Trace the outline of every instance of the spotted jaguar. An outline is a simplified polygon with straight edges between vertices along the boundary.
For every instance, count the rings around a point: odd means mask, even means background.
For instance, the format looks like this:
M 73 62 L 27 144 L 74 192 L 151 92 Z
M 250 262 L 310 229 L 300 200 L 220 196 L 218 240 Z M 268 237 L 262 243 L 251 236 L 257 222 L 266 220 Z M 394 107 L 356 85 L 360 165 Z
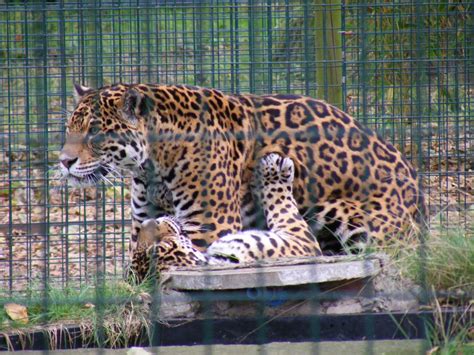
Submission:
M 423 197 L 416 171 L 394 146 L 341 110 L 323 101 L 297 95 L 275 95 L 227 94 L 215 89 L 178 85 L 138 84 L 117 84 L 95 89 L 75 85 L 76 107 L 67 121 L 66 140 L 59 157 L 62 174 L 74 185 L 87 186 L 112 176 L 127 174 L 132 176 L 131 189 L 132 228 L 130 250 L 135 250 L 142 222 L 171 214 L 179 221 L 185 221 L 186 233 L 197 250 L 204 251 L 212 243 L 221 238 L 258 225 L 261 209 L 252 193 L 252 178 L 259 160 L 272 152 L 289 158 L 294 162 L 293 194 L 300 213 L 307 220 L 318 239 L 322 251 L 341 252 L 347 243 L 387 242 L 419 224 L 423 209 Z
M 138 235 L 137 247 L 133 253 L 131 264 L 131 270 L 138 281 L 142 281 L 153 271 L 160 273 L 179 267 L 193 267 L 197 265 L 208 265 L 241 263 L 253 263 L 264 259 L 318 256 L 322 254 L 316 238 L 312 233 L 308 224 L 300 214 L 293 196 L 294 165 L 291 159 L 281 157 L 276 154 L 269 154 L 261 159 L 256 169 L 255 184 L 255 194 L 263 210 L 269 231 L 255 230 L 248 230 L 226 235 L 212 243 L 204 253 L 194 247 L 186 232 L 182 222 L 171 216 L 145 220 Z

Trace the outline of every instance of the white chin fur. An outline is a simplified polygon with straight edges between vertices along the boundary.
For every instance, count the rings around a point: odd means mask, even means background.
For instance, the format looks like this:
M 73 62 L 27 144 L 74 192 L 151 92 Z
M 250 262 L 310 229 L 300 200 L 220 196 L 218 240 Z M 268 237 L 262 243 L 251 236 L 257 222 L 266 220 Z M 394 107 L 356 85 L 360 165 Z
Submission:
M 81 188 L 92 187 L 97 185 L 97 183 L 92 181 L 93 180 L 79 178 L 72 175 L 68 175 L 70 176 L 67 176 L 68 185 L 75 188 Z
M 95 179 L 90 176 L 88 177 L 79 177 L 70 173 L 67 170 L 61 169 L 61 173 L 64 179 L 66 179 L 69 186 L 76 188 L 83 188 L 96 186 L 98 182 L 98 180 L 96 177 Z

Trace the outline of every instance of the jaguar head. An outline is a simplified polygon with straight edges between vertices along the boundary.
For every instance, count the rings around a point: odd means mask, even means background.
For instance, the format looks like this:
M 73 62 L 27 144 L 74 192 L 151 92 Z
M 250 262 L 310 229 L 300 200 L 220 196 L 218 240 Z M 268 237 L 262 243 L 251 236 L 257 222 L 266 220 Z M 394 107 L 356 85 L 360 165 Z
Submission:
M 76 107 L 68 119 L 66 126 L 66 140 L 59 157 L 59 163 L 61 175 L 68 180 L 71 185 L 83 187 L 94 185 L 101 180 L 107 181 L 106 175 L 117 177 L 127 172 L 135 173 L 147 158 L 147 154 L 143 120 L 140 115 L 140 96 L 134 88 L 128 85 L 119 84 L 98 89 L 93 89 L 79 85 L 75 85 L 74 94 L 76 101 Z

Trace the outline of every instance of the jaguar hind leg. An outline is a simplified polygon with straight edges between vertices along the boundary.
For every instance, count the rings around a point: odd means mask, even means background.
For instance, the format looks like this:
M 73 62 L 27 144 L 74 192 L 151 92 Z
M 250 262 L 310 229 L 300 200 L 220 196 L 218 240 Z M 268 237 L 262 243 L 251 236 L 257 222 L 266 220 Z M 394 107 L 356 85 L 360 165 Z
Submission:
M 207 251 L 209 256 L 221 256 L 234 258 L 241 262 L 249 262 L 269 258 L 305 256 L 313 256 L 321 254 L 318 242 L 311 232 L 310 228 L 297 209 L 297 204 L 293 197 L 294 164 L 290 158 L 283 158 L 277 154 L 269 154 L 260 160 L 256 173 L 256 192 L 262 205 L 269 231 L 253 230 L 244 231 L 239 233 L 225 236 L 211 244 Z
M 404 220 L 410 217 L 402 211 L 395 213 L 383 210 L 384 200 L 372 198 L 364 201 L 345 199 L 330 200 L 320 203 L 312 209 L 305 213 L 308 222 L 316 233 L 320 242 L 324 254 L 335 254 L 358 253 L 364 251 L 370 246 L 383 244 L 391 236 L 403 233 L 400 227 L 410 222 Z
M 324 254 L 343 254 L 348 252 L 349 250 L 358 249 L 365 245 L 367 241 L 368 232 L 366 224 L 366 217 L 363 209 L 363 205 L 359 201 L 338 199 L 340 200 L 331 200 L 320 203 L 313 208 L 304 213 L 306 219 L 317 236 Z
M 259 198 L 262 205 L 268 227 L 271 232 L 278 233 L 289 238 L 294 242 L 303 246 L 319 249 L 319 245 L 316 239 L 310 230 L 309 226 L 300 213 L 293 195 L 294 166 L 293 161 L 289 158 L 284 158 L 277 154 L 269 154 L 261 159 L 257 172 L 257 185 Z

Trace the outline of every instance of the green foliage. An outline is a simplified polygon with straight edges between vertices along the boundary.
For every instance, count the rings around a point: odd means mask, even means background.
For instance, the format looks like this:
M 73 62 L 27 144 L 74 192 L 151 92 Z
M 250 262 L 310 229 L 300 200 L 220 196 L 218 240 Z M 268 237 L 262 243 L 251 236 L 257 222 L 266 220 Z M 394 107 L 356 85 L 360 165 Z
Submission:
M 472 311 L 473 306 L 472 302 L 463 308 L 454 309 L 455 312 L 450 315 L 444 312 L 438 300 L 434 296 L 433 305 L 433 321 L 427 324 L 427 330 L 428 340 L 431 346 L 430 354 L 442 355 L 455 354 L 472 354 L 474 349 L 473 337 L 474 323 L 474 315 Z
M 459 228 L 446 228 L 446 222 L 441 221 L 439 225 L 430 229 L 422 238 L 422 242 L 410 242 L 402 241 L 391 247 L 384 247 L 385 251 L 394 258 L 394 262 L 401 271 L 402 275 L 437 291 L 452 291 L 461 290 L 465 293 L 474 292 L 474 240 L 468 230 Z M 432 226 L 436 221 L 432 221 Z
M 473 340 L 474 320 L 472 311 L 474 290 L 474 239 L 469 228 L 446 228 L 448 224 L 441 213 L 430 221 L 430 228 L 421 236 L 416 233 L 409 235 L 405 233 L 397 244 L 382 249 L 392 257 L 394 265 L 400 272 L 402 277 L 410 279 L 423 286 L 429 308 L 433 313 L 434 319 L 426 324 L 427 328 L 427 339 L 431 349 L 426 353 L 439 355 L 458 354 L 471 354 L 473 349 Z M 457 217 L 458 219 L 469 218 L 469 214 L 465 216 Z
M 466 235 L 466 231 L 460 230 L 444 230 L 438 235 L 431 235 L 426 241 L 424 245 L 424 252 L 420 252 L 413 256 L 410 266 L 411 270 L 418 280 L 425 278 L 426 283 L 433 286 L 437 290 L 447 290 L 461 288 L 461 289 L 474 291 L 474 238 Z
M 14 329 L 26 329 L 45 324 L 51 325 L 60 324 L 87 324 L 93 329 L 111 319 L 118 323 L 124 322 L 118 318 L 128 310 L 127 305 L 134 303 L 141 303 L 137 300 L 145 293 L 149 292 L 153 286 L 151 282 L 138 285 L 131 285 L 122 281 L 108 281 L 101 286 L 99 282 L 96 287 L 86 286 L 75 288 L 50 287 L 47 292 L 41 291 L 34 287 L 26 295 L 10 297 L 0 294 L 0 331 L 7 332 Z M 27 325 L 10 320 L 5 311 L 3 305 L 12 302 L 27 306 L 29 321 Z M 140 310 L 140 306 L 136 306 L 136 310 Z

